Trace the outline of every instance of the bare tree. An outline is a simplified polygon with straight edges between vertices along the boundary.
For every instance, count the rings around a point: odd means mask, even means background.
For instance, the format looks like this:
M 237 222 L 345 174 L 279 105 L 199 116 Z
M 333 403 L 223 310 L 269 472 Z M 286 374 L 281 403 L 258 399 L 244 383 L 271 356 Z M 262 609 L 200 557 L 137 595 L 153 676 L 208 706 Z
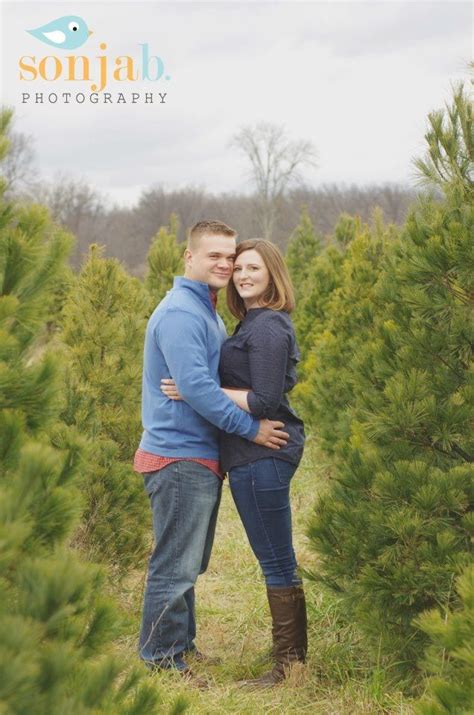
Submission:
M 75 249 L 71 257 L 71 262 L 74 267 L 79 266 L 82 255 L 86 253 L 90 244 L 97 243 L 101 244 L 106 243 L 111 232 L 107 199 L 84 180 L 75 178 L 62 174 L 57 174 L 55 178 L 49 182 L 44 181 L 36 182 L 34 200 L 47 206 L 55 220 L 69 230 L 76 238 Z
M 80 234 L 84 222 L 97 220 L 104 212 L 104 200 L 97 191 L 84 181 L 59 174 L 54 181 L 48 184 L 44 183 L 38 188 L 37 199 L 48 206 L 54 218 L 76 235 Z
M 273 234 L 278 216 L 278 207 L 290 186 L 294 185 L 301 181 L 303 168 L 316 165 L 316 150 L 312 142 L 303 140 L 290 140 L 284 127 L 266 122 L 262 122 L 252 126 L 245 126 L 233 137 L 231 144 L 243 153 L 250 162 L 249 174 L 255 186 L 257 207 L 262 233 L 265 238 L 270 238 Z
M 59 214 L 67 226 L 73 228 L 77 238 L 76 251 L 73 262 L 75 267 L 91 242 L 105 244 L 107 254 L 125 262 L 134 275 L 143 276 L 146 270 L 146 257 L 153 239 L 160 226 L 168 223 L 172 212 L 179 217 L 178 242 L 185 239 L 185 229 L 197 221 L 209 217 L 217 217 L 236 229 L 241 239 L 263 234 L 254 196 L 242 194 L 212 194 L 193 186 L 169 191 L 163 186 L 145 190 L 134 207 L 105 204 L 101 213 L 93 200 L 84 204 L 78 201 L 60 202 L 57 193 L 54 201 L 49 201 L 56 216 L 62 204 L 63 210 Z M 299 222 L 302 208 L 306 207 L 316 231 L 324 237 L 324 243 L 331 240 L 331 236 L 341 214 L 359 215 L 363 222 L 370 222 L 373 209 L 378 205 L 383 211 L 386 221 L 401 224 L 405 219 L 408 210 L 416 195 L 412 189 L 394 184 L 375 184 L 367 186 L 324 184 L 316 188 L 301 184 L 289 189 L 278 203 L 278 218 L 270 238 L 285 252 L 289 237 Z
M 33 137 L 24 133 L 13 131 L 9 128 L 8 135 L 9 149 L 6 155 L 2 160 L 0 166 L 2 175 L 6 181 L 6 189 L 9 196 L 18 196 L 30 193 L 37 180 L 38 171 L 35 165 L 36 156 Z

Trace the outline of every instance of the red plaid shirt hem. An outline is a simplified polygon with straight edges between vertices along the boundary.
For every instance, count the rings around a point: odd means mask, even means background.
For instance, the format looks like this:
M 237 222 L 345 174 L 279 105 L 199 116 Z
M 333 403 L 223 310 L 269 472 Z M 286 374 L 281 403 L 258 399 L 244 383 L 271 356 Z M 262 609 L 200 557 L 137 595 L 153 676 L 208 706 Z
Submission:
M 139 448 L 135 454 L 133 466 L 134 470 L 139 473 L 144 473 L 158 471 L 171 464 L 178 461 L 189 461 L 198 463 L 209 469 L 223 480 L 224 475 L 217 460 L 212 460 L 199 458 L 183 457 L 170 458 L 161 456 L 147 452 Z

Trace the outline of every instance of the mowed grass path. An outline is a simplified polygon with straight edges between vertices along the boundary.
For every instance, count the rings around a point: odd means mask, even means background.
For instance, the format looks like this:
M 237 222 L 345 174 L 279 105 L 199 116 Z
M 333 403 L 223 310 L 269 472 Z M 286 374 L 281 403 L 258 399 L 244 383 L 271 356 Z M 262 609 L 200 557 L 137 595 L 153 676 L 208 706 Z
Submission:
M 366 656 L 356 629 L 342 619 L 336 598 L 311 581 L 305 582 L 309 624 L 309 650 L 307 666 L 296 668 L 290 680 L 273 689 L 264 691 L 247 691 L 236 686 L 237 679 L 261 674 L 269 665 L 265 662 L 271 643 L 270 631 L 271 627 L 263 580 L 237 513 L 226 481 L 224 485 L 215 545 L 207 573 L 199 577 L 197 586 L 198 646 L 203 652 L 222 657 L 222 665 L 210 667 L 193 664 L 194 669 L 209 680 L 210 690 L 199 691 L 183 684 L 177 675 L 166 673 L 152 676 L 163 693 L 164 713 L 167 705 L 181 692 L 189 702 L 188 712 L 196 715 L 230 713 L 241 713 L 245 715 L 311 713 L 325 715 L 366 715 L 372 713 L 411 715 L 413 711 L 409 703 L 397 690 L 390 687 L 387 674 Z M 316 447 L 309 441 L 303 461 L 292 482 L 292 499 L 295 547 L 300 565 L 309 570 L 317 569 L 317 559 L 304 533 L 318 492 L 325 487 L 329 472 Z M 120 649 L 127 659 L 136 659 L 136 643 L 145 573 L 132 574 L 121 593 L 122 602 L 133 619 L 133 632 L 121 641 Z

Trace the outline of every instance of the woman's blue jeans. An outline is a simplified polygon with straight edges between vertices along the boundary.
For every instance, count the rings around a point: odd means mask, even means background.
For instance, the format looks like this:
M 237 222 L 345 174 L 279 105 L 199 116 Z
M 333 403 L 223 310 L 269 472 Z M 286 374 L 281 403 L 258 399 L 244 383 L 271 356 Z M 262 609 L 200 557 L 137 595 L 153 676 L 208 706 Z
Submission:
M 149 664 L 155 664 L 161 667 L 185 668 L 182 654 L 195 648 L 194 641 L 196 633 L 194 586 L 199 574 L 206 570 L 212 549 L 221 494 L 222 482 L 213 472 L 201 464 L 188 461 L 177 461 L 160 470 L 144 474 L 145 488 L 149 497 L 152 511 L 155 546 L 150 558 L 144 602 L 139 648 L 140 657 Z
M 232 495 L 253 551 L 258 560 L 264 574 L 266 585 L 272 587 L 286 587 L 301 584 L 301 579 L 296 575 L 297 564 L 292 542 L 292 525 L 290 501 L 290 483 L 297 466 L 278 458 L 263 458 L 245 465 L 232 468 L 229 473 L 229 479 Z

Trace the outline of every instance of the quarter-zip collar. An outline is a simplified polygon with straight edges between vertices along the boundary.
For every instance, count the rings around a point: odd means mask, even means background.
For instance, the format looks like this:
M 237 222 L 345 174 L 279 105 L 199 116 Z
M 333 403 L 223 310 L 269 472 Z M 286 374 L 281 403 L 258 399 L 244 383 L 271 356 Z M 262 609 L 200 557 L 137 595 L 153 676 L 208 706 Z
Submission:
M 183 276 L 178 276 L 174 278 L 173 288 L 185 288 L 192 291 L 211 312 L 215 317 L 216 311 L 209 284 L 187 278 Z

